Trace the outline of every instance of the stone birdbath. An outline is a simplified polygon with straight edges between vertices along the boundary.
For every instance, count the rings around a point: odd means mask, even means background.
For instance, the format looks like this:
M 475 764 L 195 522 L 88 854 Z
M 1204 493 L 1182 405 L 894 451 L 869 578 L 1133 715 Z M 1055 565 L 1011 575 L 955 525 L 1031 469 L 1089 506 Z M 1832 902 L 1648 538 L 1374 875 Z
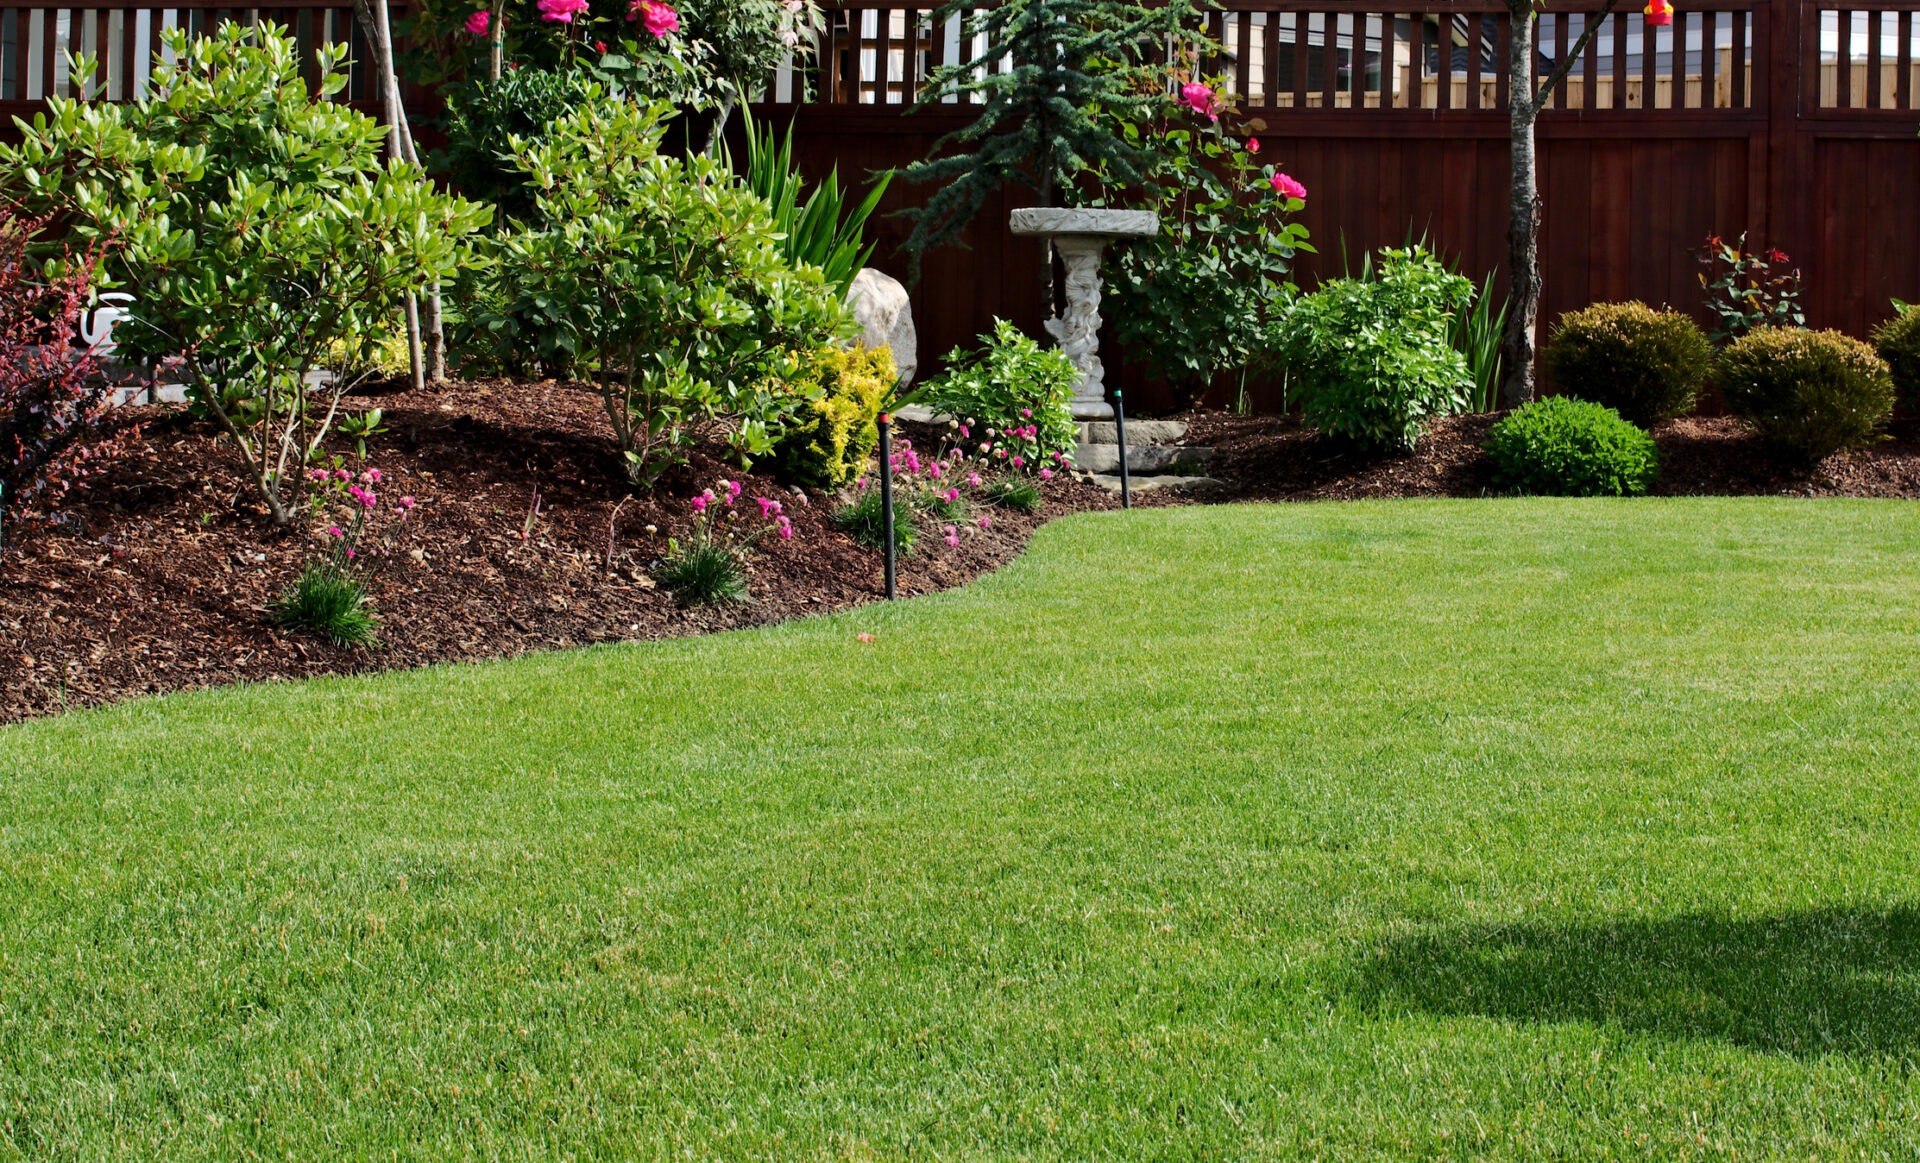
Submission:
M 1156 235 L 1159 221 L 1154 212 L 1105 209 L 1034 208 L 1014 210 L 1011 215 L 1012 234 L 1047 238 L 1066 266 L 1066 305 L 1064 314 L 1048 319 L 1044 327 L 1083 375 L 1072 400 L 1072 415 L 1079 420 L 1110 420 L 1114 413 L 1104 394 L 1104 370 L 1099 355 L 1101 281 L 1100 264 L 1105 247 L 1112 240 Z

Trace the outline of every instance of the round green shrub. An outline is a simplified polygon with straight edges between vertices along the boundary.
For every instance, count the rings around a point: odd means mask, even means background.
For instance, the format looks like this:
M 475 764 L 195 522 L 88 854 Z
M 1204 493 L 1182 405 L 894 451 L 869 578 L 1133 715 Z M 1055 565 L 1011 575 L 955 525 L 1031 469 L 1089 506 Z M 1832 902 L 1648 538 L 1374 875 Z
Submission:
M 1498 483 L 1503 487 L 1534 494 L 1572 496 L 1644 496 L 1657 474 L 1658 454 L 1652 437 L 1607 406 L 1559 395 L 1528 404 L 1494 425 L 1485 448 L 1496 465 Z
M 1894 383 L 1903 401 L 1911 408 L 1920 408 L 1920 306 L 1907 309 L 1875 330 L 1873 336 L 1876 352 L 1887 364 Z
M 1692 411 L 1702 383 L 1712 367 L 1713 351 L 1706 337 L 1690 318 L 1674 310 L 1656 310 L 1638 301 L 1596 305 L 1560 316 L 1545 353 L 1553 381 L 1562 393 L 1613 408 L 1625 419 L 1645 427 Z
M 1866 344 L 1839 332 L 1762 327 L 1737 340 L 1722 355 L 1717 378 L 1729 409 L 1752 424 L 1766 442 L 1785 455 L 1811 463 L 1837 452 L 1871 443 L 1891 415 L 1895 392 L 1888 366 Z

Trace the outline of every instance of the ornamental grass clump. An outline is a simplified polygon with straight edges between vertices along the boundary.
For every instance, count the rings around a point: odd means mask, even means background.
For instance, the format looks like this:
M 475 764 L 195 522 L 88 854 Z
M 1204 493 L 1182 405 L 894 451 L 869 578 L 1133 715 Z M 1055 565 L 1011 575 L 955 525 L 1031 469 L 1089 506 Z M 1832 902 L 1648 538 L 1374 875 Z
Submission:
M 791 518 L 786 514 L 783 501 L 756 496 L 753 509 L 738 503 L 745 489 L 741 482 L 723 479 L 691 499 L 692 525 L 686 541 L 670 537 L 666 555 L 654 566 L 654 581 L 684 605 L 738 604 L 748 601 L 748 557 L 755 546 L 769 535 L 787 541 L 795 536 Z
M 268 607 L 269 618 L 282 627 L 315 634 L 342 648 L 378 646 L 379 621 L 366 589 L 367 574 L 392 559 L 392 547 L 417 508 L 415 498 L 406 495 L 389 504 L 382 501 L 378 491 L 384 480 L 381 470 L 369 468 L 356 475 L 336 462 L 330 467 L 317 467 L 304 474 L 312 490 L 308 493 L 310 516 L 316 525 L 323 525 L 323 551 L 304 565 L 294 583 Z
M 1749 422 L 1767 444 L 1783 457 L 1810 465 L 1840 451 L 1861 447 L 1877 439 L 1893 410 L 1895 387 L 1887 365 L 1869 346 L 1840 332 L 1767 327 L 1752 331 L 1729 346 L 1721 355 L 1716 378 L 1730 411 Z
M 1496 479 L 1501 487 L 1523 493 L 1564 496 L 1638 496 L 1646 493 L 1657 475 L 1658 451 L 1651 436 L 1606 406 L 1560 395 L 1523 406 L 1493 426 L 1485 448 L 1496 467 Z
M 1554 384 L 1565 394 L 1612 408 L 1627 420 L 1644 428 L 1692 412 L 1700 389 L 1713 364 L 1713 348 L 1694 321 L 1679 311 L 1654 309 L 1639 301 L 1599 304 L 1562 315 L 1549 342 L 1545 356 Z
M 1890 374 L 1902 401 L 1909 408 L 1920 409 L 1920 309 L 1908 304 L 1896 303 L 1897 315 L 1876 329 L 1872 335 L 1876 353 L 1888 366 Z

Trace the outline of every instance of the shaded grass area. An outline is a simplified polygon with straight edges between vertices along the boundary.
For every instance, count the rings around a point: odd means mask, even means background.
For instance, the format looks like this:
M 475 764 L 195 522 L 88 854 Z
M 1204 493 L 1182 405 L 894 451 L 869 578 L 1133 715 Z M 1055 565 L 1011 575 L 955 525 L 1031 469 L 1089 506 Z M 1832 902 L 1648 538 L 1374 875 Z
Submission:
M 1026 558 L 963 592 L 740 634 L 373 677 L 178 696 L 0 730 L 0 1157 L 546 1156 L 1524 1158 L 1904 1158 L 1920 1153 L 1920 745 L 1920 511 L 1902 503 L 1693 500 L 1436 502 L 1160 510 L 1072 518 L 1044 528 Z

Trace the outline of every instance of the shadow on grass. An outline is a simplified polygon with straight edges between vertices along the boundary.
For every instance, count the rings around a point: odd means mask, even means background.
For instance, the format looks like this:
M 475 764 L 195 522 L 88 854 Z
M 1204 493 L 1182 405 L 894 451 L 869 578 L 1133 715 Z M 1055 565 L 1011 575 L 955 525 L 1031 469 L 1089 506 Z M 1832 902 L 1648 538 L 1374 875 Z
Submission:
M 1356 966 L 1354 994 L 1374 1011 L 1483 1016 L 1516 1022 L 1583 1022 L 1666 1038 L 1720 1040 L 1749 1049 L 1801 1057 L 1825 1055 L 1902 1056 L 1920 1051 L 1920 910 L 1905 906 L 1889 911 L 1840 909 L 1745 920 L 1704 913 L 1657 921 L 1624 921 L 1600 926 L 1530 925 L 1452 931 L 1394 939 L 1367 952 Z

